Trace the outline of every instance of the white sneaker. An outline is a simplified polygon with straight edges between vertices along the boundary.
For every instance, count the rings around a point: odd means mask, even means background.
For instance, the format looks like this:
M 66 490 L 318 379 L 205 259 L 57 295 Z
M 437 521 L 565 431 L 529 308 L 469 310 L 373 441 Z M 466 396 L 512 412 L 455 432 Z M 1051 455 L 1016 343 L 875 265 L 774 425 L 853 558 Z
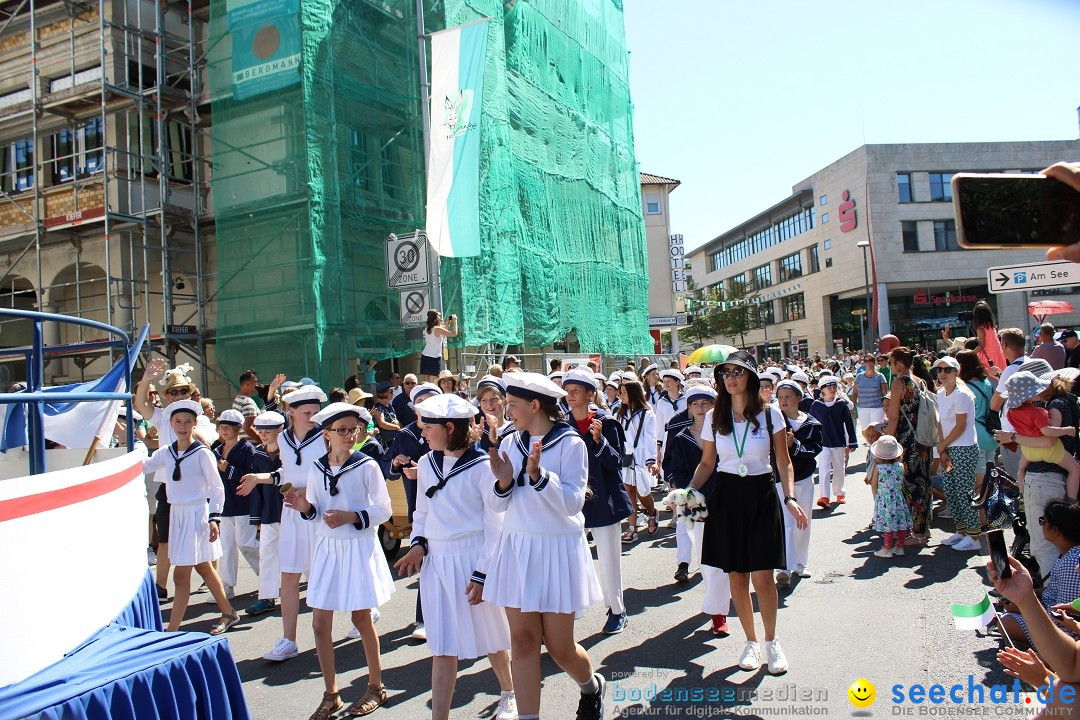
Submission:
M 952 546 L 964 539 L 966 536 L 959 533 L 955 533 L 942 540 L 942 544 Z
M 895 557 L 905 556 L 904 546 L 897 544 L 892 550 L 892 555 Z
M 282 637 L 277 642 L 274 648 L 269 652 L 263 656 L 264 660 L 279 662 L 298 656 L 298 647 L 295 642 Z
M 882 547 L 873 553 L 874 556 L 881 558 L 887 558 L 893 556 L 893 552 L 892 548 L 888 548 Z
M 964 552 L 977 551 L 981 549 L 981 546 L 979 542 L 970 537 L 966 537 L 951 546 L 955 550 Z
M 147 548 L 147 560 L 149 566 L 155 566 L 157 563 L 157 557 L 155 551 L 151 548 Z
M 516 698 L 514 694 L 504 695 L 501 696 L 495 711 L 494 720 L 517 720 L 518 714 L 516 703 Z
M 427 638 L 426 629 L 424 623 L 416 623 L 416 624 L 411 635 L 411 639 L 423 642 L 426 642 Z
M 773 641 L 764 641 L 767 660 L 768 670 L 771 674 L 782 674 L 787 672 L 789 668 L 788 662 L 778 640 L 774 639 Z
M 809 568 L 804 566 L 798 566 L 793 574 L 801 578 L 808 578 L 812 576 L 811 572 Z
M 739 667 L 745 670 L 757 670 L 762 664 L 760 653 L 760 648 L 757 642 L 753 641 L 747 641 L 743 652 L 739 660 Z
M 354 626 L 352 626 L 347 635 L 347 639 L 355 639 L 360 638 L 360 631 Z M 370 610 L 373 624 L 377 624 L 381 616 L 380 612 L 376 607 Z

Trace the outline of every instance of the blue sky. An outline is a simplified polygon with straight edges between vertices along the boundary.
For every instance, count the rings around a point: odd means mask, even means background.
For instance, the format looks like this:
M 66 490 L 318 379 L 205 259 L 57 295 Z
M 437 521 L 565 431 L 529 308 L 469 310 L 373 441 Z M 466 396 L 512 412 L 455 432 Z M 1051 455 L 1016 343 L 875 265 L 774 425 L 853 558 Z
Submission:
M 638 160 L 643 171 L 682 180 L 671 199 L 672 231 L 684 234 L 688 248 L 697 246 L 789 195 L 792 185 L 865 143 L 1045 140 L 1077 139 L 1080 98 L 1080 0 L 909 0 L 899 3 L 870 0 L 739 2 L 731 0 L 624 0 Z

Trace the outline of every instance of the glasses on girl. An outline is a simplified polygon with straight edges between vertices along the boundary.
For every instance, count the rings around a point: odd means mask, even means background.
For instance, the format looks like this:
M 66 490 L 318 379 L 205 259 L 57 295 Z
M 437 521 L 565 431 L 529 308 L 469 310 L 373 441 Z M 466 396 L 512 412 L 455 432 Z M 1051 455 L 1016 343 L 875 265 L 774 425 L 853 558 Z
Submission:
M 357 426 L 350 428 L 340 428 L 330 429 L 330 431 L 335 433 L 341 437 L 346 437 L 357 434 L 360 428 Z
M 742 368 L 729 369 L 731 370 L 725 369 L 720 371 L 720 376 L 722 379 L 726 379 L 730 377 L 734 379 L 741 379 L 746 372 L 746 370 Z

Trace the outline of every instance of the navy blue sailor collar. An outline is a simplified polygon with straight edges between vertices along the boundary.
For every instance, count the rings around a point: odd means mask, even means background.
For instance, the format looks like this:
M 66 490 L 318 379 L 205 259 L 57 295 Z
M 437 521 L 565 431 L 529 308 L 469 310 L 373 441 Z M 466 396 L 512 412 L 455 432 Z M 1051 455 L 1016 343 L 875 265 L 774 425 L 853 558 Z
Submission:
M 322 436 L 322 429 L 316 425 L 307 434 L 298 444 L 293 431 L 291 427 L 281 434 L 285 442 L 295 453 L 295 463 L 297 466 L 302 465 L 302 450 Z
M 189 447 L 181 454 L 178 449 L 178 443 L 175 441 L 169 445 L 169 450 L 175 464 L 172 475 L 172 481 L 179 481 L 181 478 L 181 462 L 205 446 L 200 440 L 194 439 Z
M 323 475 L 324 486 L 332 497 L 337 495 L 339 491 L 337 485 L 340 478 L 347 472 L 367 462 L 374 462 L 369 456 L 354 450 L 347 460 L 343 463 L 336 473 L 331 471 L 329 461 L 329 453 L 315 461 L 315 466 Z
M 565 438 L 571 436 L 580 437 L 576 428 L 564 422 L 555 422 L 553 426 L 541 440 L 541 451 L 547 450 Z M 519 486 L 524 486 L 525 482 L 527 459 L 531 450 L 531 437 L 527 431 L 518 431 L 515 436 L 515 445 L 524 458 L 516 483 Z
M 425 494 L 430 499 L 440 490 L 444 487 L 451 478 L 469 468 L 489 460 L 489 455 L 472 446 L 465 451 L 456 461 L 450 471 L 444 474 L 443 469 L 445 454 L 441 451 L 433 451 L 428 454 L 429 463 L 438 480 L 437 484 L 427 489 Z

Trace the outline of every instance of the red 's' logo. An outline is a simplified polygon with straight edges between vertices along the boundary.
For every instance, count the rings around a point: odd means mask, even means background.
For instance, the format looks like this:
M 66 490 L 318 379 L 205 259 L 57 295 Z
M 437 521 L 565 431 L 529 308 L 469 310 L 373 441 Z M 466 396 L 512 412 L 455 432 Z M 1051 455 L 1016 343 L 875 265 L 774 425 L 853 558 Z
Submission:
M 850 195 L 849 191 L 845 190 L 842 195 L 843 202 L 838 206 L 840 226 L 840 230 L 845 233 L 854 230 L 857 226 L 857 219 L 854 200 L 850 199 Z

